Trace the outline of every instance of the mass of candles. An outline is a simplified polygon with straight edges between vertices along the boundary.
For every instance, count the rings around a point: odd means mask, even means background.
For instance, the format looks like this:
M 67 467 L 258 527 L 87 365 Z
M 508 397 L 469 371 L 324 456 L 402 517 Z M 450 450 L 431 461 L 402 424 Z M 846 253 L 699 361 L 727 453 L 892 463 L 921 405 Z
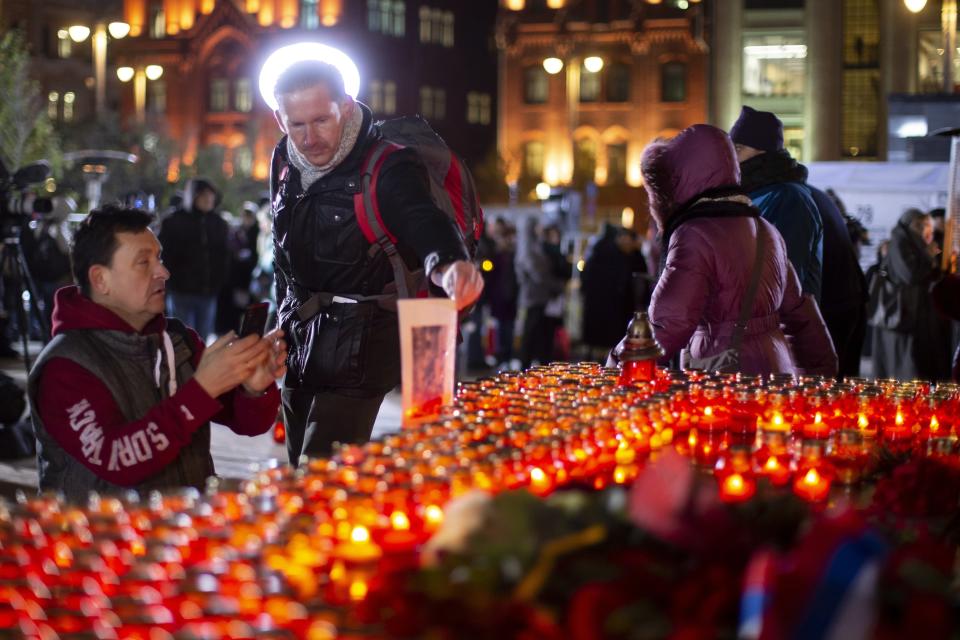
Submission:
M 542 497 L 569 486 L 597 490 L 614 485 L 629 485 L 648 462 L 672 448 L 716 480 L 721 499 L 732 504 L 748 501 L 763 487 L 792 493 L 816 508 L 824 508 L 852 486 L 869 481 L 883 449 L 905 455 L 938 457 L 948 464 L 959 464 L 956 427 L 960 411 L 960 386 L 808 377 L 684 373 L 635 367 L 638 378 L 592 363 L 560 363 L 458 384 L 455 402 L 430 422 L 402 430 L 365 445 L 340 446 L 330 459 L 304 459 L 298 468 L 274 465 L 232 488 L 212 479 L 205 491 L 188 490 L 144 496 L 92 496 L 87 506 L 68 505 L 54 495 L 23 497 L 15 504 L 0 503 L 0 626 L 40 638 L 46 629 L 63 637 L 133 638 L 182 637 L 225 638 L 283 637 L 326 638 L 352 629 L 353 636 L 364 637 L 364 603 L 385 574 L 416 568 L 419 548 L 443 525 L 445 506 L 466 492 L 524 489 Z

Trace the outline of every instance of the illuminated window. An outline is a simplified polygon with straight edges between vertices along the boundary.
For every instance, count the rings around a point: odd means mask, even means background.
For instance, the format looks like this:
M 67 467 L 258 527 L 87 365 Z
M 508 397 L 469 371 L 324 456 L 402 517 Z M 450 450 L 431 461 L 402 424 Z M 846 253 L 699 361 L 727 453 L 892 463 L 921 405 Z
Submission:
M 382 83 L 377 80 L 370 81 L 369 90 L 369 106 L 374 113 L 378 113 L 382 111 L 383 107 L 383 90 Z
M 74 92 L 65 92 L 63 98 L 63 120 L 66 122 L 72 122 L 74 118 L 74 107 L 76 96 Z
M 233 161 L 235 172 L 241 175 L 246 176 L 251 175 L 253 167 L 253 154 L 251 149 L 246 146 L 241 146 L 234 149 L 234 156 Z
M 48 93 L 47 114 L 51 120 L 55 120 L 58 118 L 59 106 L 59 93 L 56 91 L 52 91 Z
M 367 22 L 368 24 L 368 30 L 372 32 L 380 32 L 381 30 L 380 0 L 367 0 L 368 18 Z
M 423 116 L 427 118 L 442 119 L 446 117 L 446 97 L 445 90 L 438 88 L 425 86 L 420 88 L 420 111 Z
M 606 98 L 608 102 L 628 102 L 630 99 L 630 66 L 623 63 L 614 63 L 610 67 L 607 73 L 607 77 Z
M 581 64 L 580 75 L 580 102 L 595 102 L 600 99 L 601 87 L 601 76 L 600 72 L 588 72 Z
M 481 124 L 485 125 L 490 123 L 491 111 L 491 99 L 489 94 L 477 92 L 469 92 L 467 95 L 467 122 L 474 124 Z
M 230 104 L 230 83 L 228 79 L 222 78 L 216 78 L 211 81 L 210 90 L 210 111 L 215 112 L 224 112 L 229 110 Z
M 403 37 L 405 34 L 405 23 L 406 17 L 405 6 L 405 2 L 396 0 L 391 4 L 393 5 L 392 18 L 392 35 L 399 37 Z
M 446 47 L 454 47 L 454 14 L 449 11 L 441 13 L 442 33 L 442 44 Z
M 319 0 L 302 0 L 301 5 L 301 27 L 308 29 L 316 29 L 320 26 L 318 6 L 319 4 Z
M 424 86 L 420 88 L 420 114 L 428 118 L 433 116 L 433 88 Z
M 420 32 L 419 34 L 421 43 L 427 43 L 432 42 L 432 9 L 422 5 L 419 12 L 420 26 Z
M 421 6 L 419 13 L 420 26 L 419 35 L 421 43 L 432 43 L 450 47 L 454 46 L 454 16 L 453 12 L 436 9 L 425 6 Z
M 581 185 L 594 180 L 596 169 L 597 144 L 595 140 L 591 138 L 583 138 L 576 141 L 574 145 L 574 171 L 573 180 L 576 184 Z
M 367 0 L 368 14 L 368 29 L 372 32 L 377 32 L 398 37 L 402 37 L 405 33 L 405 3 L 401 0 Z
M 383 107 L 383 113 L 387 115 L 396 114 L 396 86 L 395 82 L 389 81 L 384 84 Z
M 161 5 L 153 5 L 151 8 L 151 18 L 149 24 L 149 37 L 155 39 L 161 39 L 166 37 L 166 19 L 165 14 Z
M 234 105 L 236 111 L 246 113 L 252 111 L 253 101 L 253 95 L 251 81 L 247 78 L 243 78 L 235 80 L 235 88 Z
M 547 102 L 549 90 L 549 79 L 548 75 L 541 65 L 535 65 L 525 69 L 524 74 L 524 99 L 527 104 L 542 104 Z
M 687 97 L 686 72 L 686 63 L 672 61 L 674 62 L 667 62 L 661 65 L 661 102 L 684 102 Z
M 158 114 L 162 114 L 166 112 L 167 97 L 166 82 L 163 78 L 147 83 L 147 110 L 152 113 Z
M 627 143 L 607 144 L 607 155 L 608 167 L 607 180 L 608 184 L 624 184 L 626 180 L 627 156 Z
M 539 180 L 543 174 L 545 157 L 545 149 L 543 141 L 530 141 L 525 144 L 523 148 L 523 155 L 522 174 L 526 178 Z
M 438 119 L 442 119 L 446 117 L 446 93 L 444 89 L 434 88 L 434 118 Z
M 749 35 L 744 37 L 743 58 L 743 92 L 745 96 L 772 96 L 783 97 L 804 95 L 807 50 L 804 37 L 799 35 Z
M 66 29 L 62 29 L 57 32 L 58 42 L 58 54 L 60 58 L 69 58 L 72 52 L 72 42 Z
M 880 15 L 877 3 L 872 0 L 845 0 L 843 8 L 844 47 L 841 134 L 842 153 L 849 157 L 876 157 L 878 153 L 878 140 L 882 138 L 881 111 L 886 98 L 881 88 L 879 44 L 880 30 Z

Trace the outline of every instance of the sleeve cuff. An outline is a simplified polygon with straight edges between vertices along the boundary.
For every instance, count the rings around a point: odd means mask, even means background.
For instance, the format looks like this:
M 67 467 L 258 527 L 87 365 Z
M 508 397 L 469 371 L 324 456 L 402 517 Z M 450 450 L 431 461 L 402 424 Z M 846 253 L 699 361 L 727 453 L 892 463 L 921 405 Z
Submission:
M 171 399 L 177 404 L 179 412 L 183 418 L 186 425 L 191 431 L 212 419 L 224 407 L 218 400 L 209 395 L 195 379 L 191 379 L 183 385 Z

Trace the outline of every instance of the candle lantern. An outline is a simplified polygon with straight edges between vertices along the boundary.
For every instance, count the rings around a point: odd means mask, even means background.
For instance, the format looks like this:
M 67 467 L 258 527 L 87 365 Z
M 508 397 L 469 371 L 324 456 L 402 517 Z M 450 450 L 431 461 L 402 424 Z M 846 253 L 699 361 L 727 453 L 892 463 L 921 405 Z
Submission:
M 825 449 L 823 441 L 817 440 L 805 440 L 793 484 L 794 493 L 808 502 L 821 502 L 827 498 L 835 473 L 833 467 L 825 458 Z
M 859 430 L 851 429 L 842 429 L 832 435 L 828 448 L 828 458 L 836 471 L 837 481 L 845 485 L 856 484 L 865 474 L 868 461 L 868 451 L 865 445 L 863 435 Z
M 654 337 L 646 312 L 635 312 L 628 326 L 623 349 L 620 355 L 621 367 L 618 384 L 622 386 L 629 386 L 636 382 L 649 382 L 654 379 L 657 359 L 664 356 L 664 352 Z

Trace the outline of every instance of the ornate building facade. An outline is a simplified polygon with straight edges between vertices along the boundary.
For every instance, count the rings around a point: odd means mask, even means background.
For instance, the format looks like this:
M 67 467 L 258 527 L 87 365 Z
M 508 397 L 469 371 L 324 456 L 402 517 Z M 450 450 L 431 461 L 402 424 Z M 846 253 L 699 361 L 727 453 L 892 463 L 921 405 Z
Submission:
M 270 153 L 279 136 L 272 114 L 260 97 L 257 85 L 260 64 L 278 47 L 298 41 L 320 41 L 343 50 L 354 59 L 362 74 L 359 99 L 370 105 L 378 118 L 421 113 L 452 147 L 472 163 L 479 162 L 495 144 L 496 53 L 492 35 L 496 11 L 495 1 L 462 3 L 441 0 L 124 0 L 115 19 L 122 19 L 131 27 L 128 36 L 109 45 L 108 103 L 116 103 L 125 126 L 144 124 L 174 142 L 177 152 L 169 167 L 168 178 L 176 181 L 183 166 L 192 164 L 205 147 L 218 146 L 224 149 L 224 170 L 263 179 L 267 177 Z
M 499 150 L 506 163 L 508 181 L 516 185 L 521 199 L 527 197 L 538 182 L 582 188 L 602 206 L 637 206 L 643 201 L 639 161 L 644 146 L 656 137 L 674 135 L 686 126 L 707 120 L 708 106 L 709 46 L 705 39 L 703 2 L 652 3 L 642 0 L 503 0 L 496 28 L 500 59 Z

